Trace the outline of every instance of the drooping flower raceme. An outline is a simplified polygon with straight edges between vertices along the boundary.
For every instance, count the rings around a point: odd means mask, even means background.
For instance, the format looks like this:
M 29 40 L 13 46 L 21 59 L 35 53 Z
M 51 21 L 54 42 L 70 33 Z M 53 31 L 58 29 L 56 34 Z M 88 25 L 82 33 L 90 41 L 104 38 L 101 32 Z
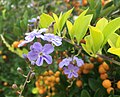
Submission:
M 72 78 L 74 75 L 74 77 L 78 77 L 78 73 L 79 67 L 80 67 L 84 64 L 83 60 L 78 58 L 79 57 L 74 56 L 73 58 L 69 57 L 64 59 L 59 63 L 59 67 L 62 68 L 63 68 L 64 72 L 64 73 L 68 75 L 68 78 Z
M 44 28 L 39 30 L 35 29 L 33 31 L 29 33 L 25 33 L 26 36 L 24 41 L 19 44 L 18 47 L 20 47 L 27 43 L 33 42 L 32 41 L 36 38 L 34 37 L 39 38 L 43 38 L 43 37 L 42 33 L 48 31 L 46 30 L 48 29 Z
M 42 65 L 44 60 L 48 63 L 46 64 L 51 64 L 52 62 L 52 57 L 48 54 L 50 54 L 54 51 L 54 47 L 50 44 L 45 44 L 43 47 L 39 42 L 35 42 L 34 44 L 30 46 L 30 50 L 31 50 L 27 55 L 27 56 L 30 62 L 31 61 L 33 65 L 34 62 L 37 66 L 41 66 Z
M 60 46 L 62 44 L 61 40 L 62 42 L 62 38 L 53 34 L 47 33 L 48 34 L 44 34 L 44 36 L 43 40 L 45 40 L 52 43 L 56 46 Z
M 72 78 L 74 75 L 74 77 L 78 77 L 78 73 L 77 73 L 79 69 L 79 67 L 72 65 L 74 64 L 69 64 L 67 69 L 67 67 L 64 67 L 64 73 L 68 75 L 68 78 Z

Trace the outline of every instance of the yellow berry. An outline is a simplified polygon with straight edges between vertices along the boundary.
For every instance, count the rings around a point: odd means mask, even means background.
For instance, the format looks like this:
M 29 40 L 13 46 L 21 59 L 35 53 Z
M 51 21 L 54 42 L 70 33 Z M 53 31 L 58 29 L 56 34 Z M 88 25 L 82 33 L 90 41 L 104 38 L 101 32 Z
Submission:
M 102 84 L 104 88 L 110 88 L 111 86 L 111 81 L 107 79 L 103 81 Z
M 53 71 L 51 70 L 48 71 L 49 75 L 53 75 Z
M 7 59 L 7 56 L 5 55 L 2 56 L 3 59 Z
M 58 84 L 59 83 L 60 79 L 58 76 L 55 80 Z

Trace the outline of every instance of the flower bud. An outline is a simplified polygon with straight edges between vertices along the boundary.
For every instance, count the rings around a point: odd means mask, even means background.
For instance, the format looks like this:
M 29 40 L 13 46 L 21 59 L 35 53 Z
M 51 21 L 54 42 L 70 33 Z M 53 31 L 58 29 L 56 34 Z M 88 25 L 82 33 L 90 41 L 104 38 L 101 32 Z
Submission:
M 19 67 L 18 66 L 17 71 L 22 74 L 23 74 L 23 70 Z
M 30 76 L 30 79 L 33 79 L 35 76 L 35 72 L 32 72 Z
M 12 89 L 17 89 L 18 88 L 17 84 L 13 84 L 12 87 Z

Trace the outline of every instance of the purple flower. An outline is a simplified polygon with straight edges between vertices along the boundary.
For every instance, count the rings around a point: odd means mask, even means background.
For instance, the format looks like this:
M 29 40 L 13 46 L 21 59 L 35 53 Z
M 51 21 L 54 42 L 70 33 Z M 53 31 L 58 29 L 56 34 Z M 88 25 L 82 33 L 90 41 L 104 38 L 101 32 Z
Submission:
M 29 33 L 25 33 L 26 36 L 24 41 L 19 44 L 18 47 L 20 47 L 27 43 L 31 42 L 36 38 L 34 37 L 39 38 L 43 38 L 43 37 L 42 33 L 48 31 L 46 30 L 48 29 L 44 28 L 39 30 L 35 29 L 31 32 Z
M 69 57 L 64 59 L 59 63 L 59 67 L 62 68 L 65 66 L 68 66 L 72 60 L 73 59 Z
M 30 19 L 32 20 L 28 20 L 28 22 L 33 23 L 37 21 L 37 19 L 35 18 Z
M 64 67 L 64 73 L 68 75 L 68 78 L 72 78 L 74 75 L 74 77 L 78 77 L 78 73 L 77 73 L 79 69 L 78 67 L 71 64 L 70 65 L 69 63 L 68 68 Z
M 72 58 L 69 57 L 64 59 L 59 63 L 59 67 L 62 68 L 65 66 L 67 66 L 71 63 L 72 63 L 76 62 L 74 63 L 79 67 L 83 65 L 84 63 L 82 59 L 79 59 L 75 56 Z
M 74 62 L 75 60 L 78 67 L 81 67 L 84 63 L 82 59 L 78 59 L 78 57 L 74 56 L 73 59 Z
M 60 37 L 53 34 L 51 34 L 47 33 L 49 34 L 44 34 L 44 36 L 43 40 L 45 40 L 49 42 L 52 42 L 54 45 L 59 46 L 62 44 L 61 40 L 62 42 L 62 38 L 60 38 Z
M 32 64 L 34 61 L 37 66 L 41 66 L 42 65 L 44 60 L 48 63 L 46 64 L 51 64 L 52 62 L 52 58 L 49 54 L 53 52 L 54 51 L 54 47 L 50 44 L 45 44 L 43 47 L 39 42 L 35 42 L 34 44 L 30 46 L 30 50 L 31 50 L 28 54 L 27 56 L 30 62 L 31 60 Z

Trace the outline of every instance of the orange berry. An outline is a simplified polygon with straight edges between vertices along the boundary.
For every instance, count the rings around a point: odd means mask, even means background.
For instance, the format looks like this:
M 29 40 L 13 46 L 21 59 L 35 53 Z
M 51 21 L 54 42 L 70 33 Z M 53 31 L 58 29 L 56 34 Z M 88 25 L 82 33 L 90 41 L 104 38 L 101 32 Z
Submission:
M 55 76 L 51 76 L 51 81 L 54 82 L 55 80 Z
M 83 68 L 89 70 L 90 68 L 89 67 L 89 63 L 85 63 L 83 66 L 85 67 Z
M 56 95 L 55 94 L 55 92 L 52 92 L 52 96 Z
M 42 74 L 46 76 L 48 75 L 48 72 L 46 71 Z
M 45 93 L 43 89 L 39 89 L 39 94 L 44 94 Z
M 58 76 L 55 80 L 58 84 L 59 83 L 60 79 Z
M 107 87 L 107 92 L 109 95 L 111 91 L 114 91 L 114 88 L 110 87 L 108 89 Z
M 88 74 L 89 72 L 89 70 L 85 69 L 83 69 L 83 74 Z
M 6 82 L 4 82 L 3 85 L 6 86 L 9 84 Z
M 49 75 L 53 75 L 53 71 L 51 70 L 48 71 Z
M 98 70 L 100 74 L 102 73 L 106 73 L 106 71 L 101 64 L 99 67 L 99 70 Z
M 46 80 L 43 82 L 47 85 L 49 85 L 49 81 L 47 80 Z
M 99 57 L 97 57 L 97 61 L 100 63 L 104 62 L 103 61 L 103 58 Z
M 83 38 L 81 41 L 80 39 L 80 43 L 86 44 L 86 42 Z
M 0 51 L 0 56 L 2 53 L 2 51 Z
M 89 69 L 93 69 L 94 68 L 94 64 L 90 63 L 92 64 L 89 64 Z
M 76 82 L 76 86 L 80 88 L 81 86 L 82 88 L 82 81 L 81 80 L 77 80 Z
M 59 77 L 60 73 L 60 71 L 55 71 L 57 72 L 53 75 L 56 77 Z
M 90 61 L 93 62 L 95 62 L 95 58 L 94 57 L 90 57 Z
M 109 70 L 109 65 L 105 62 L 104 62 L 101 64 L 105 70 Z
M 50 88 L 53 90 L 51 91 L 55 91 L 55 87 Z
M 6 57 L 8 56 L 4 55 L 2 57 L 4 60 L 8 58 Z
M 83 6 L 87 5 L 87 0 L 82 0 L 82 4 Z
M 120 89 L 120 81 L 118 81 L 117 84 L 117 88 Z
M 106 73 L 102 73 L 104 74 L 100 74 L 100 78 L 103 80 L 107 79 L 108 78 L 108 74 Z
M 110 88 L 111 86 L 111 81 L 107 79 L 103 81 L 102 84 L 104 88 Z
M 12 45 L 14 48 L 18 48 L 19 42 L 18 41 L 14 41 Z

